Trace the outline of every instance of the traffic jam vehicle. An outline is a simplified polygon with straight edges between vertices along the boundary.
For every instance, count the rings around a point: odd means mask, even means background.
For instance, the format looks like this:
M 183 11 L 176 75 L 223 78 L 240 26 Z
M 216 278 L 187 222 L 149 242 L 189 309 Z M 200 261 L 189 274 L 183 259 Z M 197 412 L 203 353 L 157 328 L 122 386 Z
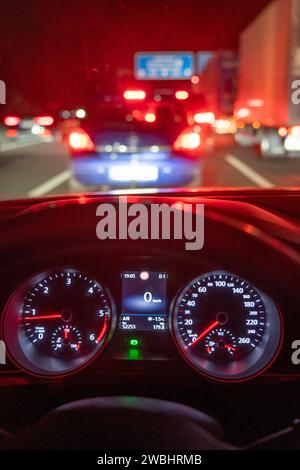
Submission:
M 299 66 L 298 62 L 300 5 L 299 0 L 283 0 L 270 3 L 253 21 L 243 32 L 240 39 L 240 60 L 239 89 L 235 106 L 235 116 L 237 123 L 236 141 L 243 146 L 255 146 L 259 155 L 263 158 L 276 158 L 299 156 L 300 148 L 299 79 Z M 261 78 L 257 79 L 257 67 Z M 265 31 L 269 32 L 265 36 Z
M 73 187 L 91 189 L 100 188 L 104 186 L 115 187 L 160 187 L 194 185 L 201 184 L 201 154 L 203 147 L 201 129 L 195 125 L 189 125 L 184 110 L 176 100 L 163 100 L 158 103 L 152 100 L 147 100 L 145 90 L 124 90 L 123 98 L 116 103 L 96 103 L 86 110 L 86 117 L 80 121 L 80 126 L 71 128 L 67 137 L 67 144 L 70 154 L 70 163 L 73 177 L 72 182 Z

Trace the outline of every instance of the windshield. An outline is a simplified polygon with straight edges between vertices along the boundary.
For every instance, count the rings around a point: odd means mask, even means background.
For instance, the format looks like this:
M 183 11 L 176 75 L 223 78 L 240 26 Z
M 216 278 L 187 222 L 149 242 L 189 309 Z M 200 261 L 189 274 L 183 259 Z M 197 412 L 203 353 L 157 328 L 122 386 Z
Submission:
M 0 53 L 0 200 L 9 199 L 116 190 L 159 190 L 167 188 L 267 188 L 300 186 L 300 83 L 299 46 L 300 0 L 252 0 L 202 1 L 162 0 L 158 2 L 126 0 L 60 2 L 56 0 L 45 2 L 18 2 L 14 0 L 1 6 Z

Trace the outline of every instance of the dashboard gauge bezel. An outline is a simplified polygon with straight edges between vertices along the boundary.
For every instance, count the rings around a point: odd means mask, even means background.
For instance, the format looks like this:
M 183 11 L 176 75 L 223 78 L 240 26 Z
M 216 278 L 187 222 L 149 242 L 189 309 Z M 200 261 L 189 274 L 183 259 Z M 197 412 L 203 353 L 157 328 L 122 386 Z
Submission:
M 101 354 L 103 350 L 110 341 L 114 333 L 117 321 L 116 309 L 114 300 L 109 290 L 104 282 L 84 268 L 76 266 L 59 265 L 45 268 L 38 271 L 29 276 L 17 286 L 10 296 L 4 308 L 1 320 L 1 335 L 5 342 L 8 358 L 21 370 L 33 376 L 48 379 L 63 378 L 77 373 L 92 363 Z M 109 303 L 110 311 L 108 330 L 98 345 L 88 354 L 79 357 L 66 360 L 45 355 L 38 351 L 28 339 L 27 333 L 23 327 L 20 328 L 20 319 L 22 320 L 22 310 L 24 303 L 24 299 L 29 290 L 42 280 L 54 272 L 62 272 L 60 271 L 77 272 L 82 273 L 99 283 L 105 292 Z
M 185 361 L 195 370 L 204 377 L 220 382 L 225 382 L 229 383 L 248 381 L 264 373 L 273 363 L 276 359 L 281 349 L 284 335 L 284 325 L 281 311 L 277 303 L 274 302 L 272 298 L 256 286 L 255 284 L 236 273 L 232 273 L 223 269 L 216 269 L 209 272 L 204 272 L 180 287 L 170 307 L 169 324 L 171 333 L 178 351 Z M 225 365 L 202 359 L 189 352 L 188 348 L 182 340 L 176 320 L 180 303 L 186 291 L 192 287 L 201 278 L 214 275 L 215 274 L 225 274 L 236 277 L 250 285 L 260 296 L 264 304 L 266 312 L 266 322 L 265 326 L 266 330 L 260 343 L 250 354 L 239 360 Z

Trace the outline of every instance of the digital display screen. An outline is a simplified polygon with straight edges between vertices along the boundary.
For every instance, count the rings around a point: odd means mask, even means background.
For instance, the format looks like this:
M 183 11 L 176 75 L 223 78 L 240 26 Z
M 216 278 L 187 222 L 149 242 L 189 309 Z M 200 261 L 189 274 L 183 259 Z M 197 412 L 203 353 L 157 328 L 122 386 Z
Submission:
M 120 320 L 120 329 L 124 331 L 166 331 L 167 327 L 166 298 L 167 280 L 168 276 L 166 272 L 132 271 L 126 271 L 121 273 L 122 281 L 122 308 Z

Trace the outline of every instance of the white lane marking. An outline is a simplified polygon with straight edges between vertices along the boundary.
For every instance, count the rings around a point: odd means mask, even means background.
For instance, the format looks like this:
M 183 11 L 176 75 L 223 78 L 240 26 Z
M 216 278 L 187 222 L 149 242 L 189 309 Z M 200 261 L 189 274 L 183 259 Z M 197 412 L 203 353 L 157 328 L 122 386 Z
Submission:
M 70 179 L 71 175 L 71 171 L 70 170 L 66 170 L 51 178 L 45 182 L 41 184 L 27 193 L 28 197 L 39 197 L 47 193 L 48 193 L 65 182 Z
M 241 174 L 254 183 L 258 186 L 264 188 L 271 188 L 275 186 L 276 185 L 263 176 L 258 173 L 246 164 L 234 156 L 232 155 L 228 155 L 225 157 L 225 161 L 241 173 Z

